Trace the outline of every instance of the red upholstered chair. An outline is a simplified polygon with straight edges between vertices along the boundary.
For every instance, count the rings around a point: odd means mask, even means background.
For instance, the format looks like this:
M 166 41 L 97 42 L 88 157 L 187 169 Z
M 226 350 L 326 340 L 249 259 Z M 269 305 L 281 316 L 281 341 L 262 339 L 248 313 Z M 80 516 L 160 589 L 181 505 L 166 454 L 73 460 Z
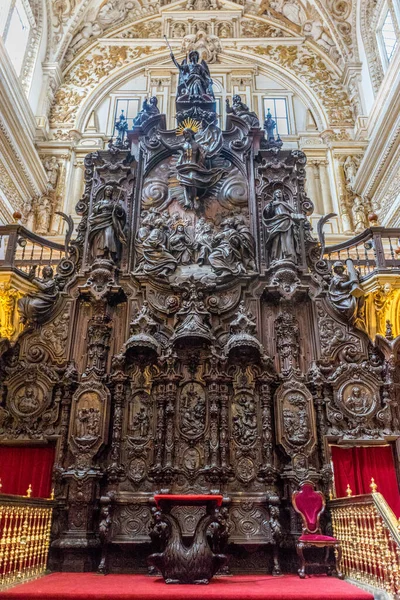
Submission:
M 336 572 L 339 578 L 343 580 L 343 576 L 339 569 L 342 552 L 340 542 L 334 537 L 322 535 L 320 524 L 320 517 L 325 509 L 325 500 L 322 492 L 315 490 L 313 482 L 305 481 L 301 485 L 299 490 L 294 492 L 292 496 L 292 503 L 295 510 L 301 515 L 303 527 L 302 534 L 297 541 L 296 548 L 300 561 L 300 567 L 298 571 L 300 578 L 305 578 L 305 573 L 306 561 L 304 555 L 304 549 L 314 547 L 325 548 L 325 559 L 324 564 L 328 570 L 328 574 L 331 574 L 332 570 L 328 563 L 330 549 L 333 548 L 336 552 Z

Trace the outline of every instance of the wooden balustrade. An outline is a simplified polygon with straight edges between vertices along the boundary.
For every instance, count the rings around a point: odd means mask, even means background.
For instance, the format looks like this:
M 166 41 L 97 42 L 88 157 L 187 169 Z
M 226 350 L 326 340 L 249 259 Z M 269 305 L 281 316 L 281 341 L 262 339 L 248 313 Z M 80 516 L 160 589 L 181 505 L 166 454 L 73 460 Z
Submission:
M 35 499 L 28 496 L 21 496 L 0 494 L 0 589 L 29 578 L 38 576 L 43 573 L 46 569 L 50 540 L 50 533 L 54 501 L 50 499 Z
M 387 270 L 400 269 L 400 228 L 395 228 L 372 227 L 343 243 L 332 246 L 325 247 L 324 254 L 324 258 L 331 264 L 336 261 L 346 261 L 348 258 L 352 260 L 356 268 L 360 273 L 362 279 L 368 277 L 374 273 Z
M 0 226 L 0 271 L 7 271 L 15 269 L 23 274 L 28 275 L 32 266 L 37 265 L 36 275 L 40 276 L 43 267 L 47 265 L 52 266 L 54 269 L 60 261 L 65 255 L 65 249 L 64 245 L 55 243 L 41 237 L 31 232 L 23 226 L 16 224 Z
M 381 494 L 377 492 L 369 494 L 340 498 L 330 501 L 329 506 L 331 512 L 334 535 L 340 540 L 342 547 L 341 571 L 348 577 L 354 580 L 385 591 L 390 598 L 396 599 L 400 598 L 400 535 L 398 522 L 394 514 Z

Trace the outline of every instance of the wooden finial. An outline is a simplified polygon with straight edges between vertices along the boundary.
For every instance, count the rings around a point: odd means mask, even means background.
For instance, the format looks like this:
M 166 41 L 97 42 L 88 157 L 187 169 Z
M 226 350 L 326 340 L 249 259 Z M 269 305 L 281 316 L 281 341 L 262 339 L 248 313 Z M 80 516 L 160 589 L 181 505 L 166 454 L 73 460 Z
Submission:
M 32 486 L 33 485 L 29 484 L 26 495 L 26 497 L 30 498 L 32 493 Z
M 346 493 L 347 497 L 351 497 L 353 492 L 352 491 L 349 484 L 347 484 Z
M 371 479 L 370 488 L 372 493 L 376 493 L 377 491 L 377 483 L 376 485 L 375 481 L 373 477 Z

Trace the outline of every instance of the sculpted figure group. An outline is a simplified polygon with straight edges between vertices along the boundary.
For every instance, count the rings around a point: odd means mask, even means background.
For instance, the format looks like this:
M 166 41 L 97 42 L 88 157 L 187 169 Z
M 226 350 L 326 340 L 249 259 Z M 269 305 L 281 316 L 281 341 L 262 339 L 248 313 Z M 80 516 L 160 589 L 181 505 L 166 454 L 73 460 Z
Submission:
M 246 217 L 241 213 L 226 217 L 222 220 L 218 231 L 213 222 L 208 221 L 202 216 L 194 227 L 190 218 L 182 219 L 178 213 L 171 216 L 167 211 L 161 213 L 155 210 L 142 212 L 141 226 L 136 234 L 136 253 L 138 265 L 138 270 L 150 275 L 166 277 L 175 271 L 178 265 L 185 265 L 196 264 L 200 266 L 209 265 L 217 276 L 223 277 L 241 274 L 255 269 L 255 247 L 254 240 L 248 226 Z

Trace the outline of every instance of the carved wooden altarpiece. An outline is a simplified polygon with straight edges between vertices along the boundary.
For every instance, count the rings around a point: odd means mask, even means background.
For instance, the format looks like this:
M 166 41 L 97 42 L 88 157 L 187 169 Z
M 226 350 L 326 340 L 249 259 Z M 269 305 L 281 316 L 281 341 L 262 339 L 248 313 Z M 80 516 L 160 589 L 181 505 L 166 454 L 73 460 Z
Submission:
M 300 151 L 283 149 L 267 123 L 267 134 L 242 112 L 240 117 L 232 109 L 223 132 L 217 123 L 211 81 L 204 63 L 200 72 L 194 56 L 195 85 L 182 68 L 177 101 L 178 129 L 166 131 L 164 118 L 154 103 L 141 113 L 140 125 L 85 159 L 85 193 L 75 208 L 82 221 L 55 278 L 57 311 L 45 291 L 26 299 L 24 309 L 29 321 L 17 344 L 2 357 L 3 401 L 0 408 L 1 441 L 56 443 L 55 481 L 57 505 L 54 521 L 51 564 L 60 569 L 97 568 L 102 548 L 101 571 L 144 570 L 151 550 L 149 535 L 155 494 L 222 494 L 229 516 L 230 568 L 280 571 L 278 547 L 282 566 L 288 568 L 300 524 L 289 499 L 301 480 L 312 480 L 328 495 L 332 482 L 328 440 L 389 440 L 398 434 L 399 414 L 391 386 L 391 374 L 380 352 L 370 344 L 365 333 L 352 325 L 354 303 L 347 293 L 337 296 L 344 274 L 333 275 L 307 220 L 314 208 L 304 189 L 306 156 Z M 171 510 L 184 535 L 192 536 L 203 509 L 197 506 L 176 506 Z

